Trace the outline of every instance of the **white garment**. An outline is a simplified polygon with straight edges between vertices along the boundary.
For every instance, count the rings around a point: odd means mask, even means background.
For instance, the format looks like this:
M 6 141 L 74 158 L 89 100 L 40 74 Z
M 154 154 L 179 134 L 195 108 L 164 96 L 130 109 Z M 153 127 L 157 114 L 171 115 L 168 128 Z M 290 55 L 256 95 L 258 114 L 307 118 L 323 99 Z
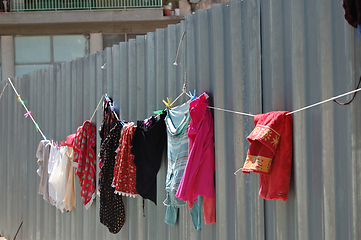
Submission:
M 48 169 L 49 179 L 48 183 L 49 191 L 49 196 L 50 204 L 56 206 L 56 202 L 57 198 L 56 194 L 57 194 L 55 189 L 51 183 L 50 182 L 51 176 L 53 172 L 54 168 L 55 170 L 56 168 L 59 163 L 61 159 L 61 156 L 59 150 L 52 143 L 50 151 Z
M 66 153 L 68 149 L 69 148 L 65 146 L 61 146 L 57 154 L 51 175 L 49 179 L 49 182 L 52 186 L 55 191 L 55 195 L 51 197 L 55 200 L 55 205 L 59 210 L 63 212 L 65 207 L 65 203 L 63 201 L 65 194 L 67 179 L 67 173 L 66 175 L 68 160 L 68 156 L 64 153 Z
M 71 164 L 73 164 L 74 156 L 74 152 L 72 147 L 68 147 L 66 154 L 68 158 L 68 162 L 66 167 L 67 169 L 67 178 L 65 194 L 63 201 L 65 203 L 65 207 L 66 211 L 69 211 L 75 208 L 76 202 L 76 194 L 75 175 L 76 168 Z
M 51 142 L 48 140 L 41 140 L 39 143 L 38 148 L 36 153 L 36 157 L 38 158 L 37 162 L 39 166 L 37 170 L 37 174 L 40 176 L 40 180 L 38 194 L 43 195 L 43 199 L 48 202 L 50 203 L 49 196 L 48 185 L 48 181 L 49 177 L 47 169 L 48 169 L 49 155 L 50 154 Z

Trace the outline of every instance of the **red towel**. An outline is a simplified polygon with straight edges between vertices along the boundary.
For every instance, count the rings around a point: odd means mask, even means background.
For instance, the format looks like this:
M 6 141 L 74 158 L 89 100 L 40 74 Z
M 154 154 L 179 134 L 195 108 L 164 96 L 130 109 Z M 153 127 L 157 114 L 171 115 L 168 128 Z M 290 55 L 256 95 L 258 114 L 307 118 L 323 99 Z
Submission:
M 277 111 L 258 115 L 254 117 L 255 128 L 247 138 L 247 139 L 251 144 L 247 153 L 247 157 L 243 167 L 242 172 L 246 173 L 255 172 L 261 174 L 261 182 L 259 196 L 267 200 L 280 199 L 287 200 L 289 188 L 292 160 L 292 115 L 286 115 L 287 112 L 283 111 Z

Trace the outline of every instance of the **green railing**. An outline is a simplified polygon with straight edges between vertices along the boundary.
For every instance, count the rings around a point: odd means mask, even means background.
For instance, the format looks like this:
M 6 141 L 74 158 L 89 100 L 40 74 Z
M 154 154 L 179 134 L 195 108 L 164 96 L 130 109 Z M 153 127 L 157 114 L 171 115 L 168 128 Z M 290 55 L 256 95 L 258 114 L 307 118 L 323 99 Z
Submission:
M 76 10 L 86 10 L 109 9 L 115 9 L 148 8 L 159 8 L 163 5 L 161 0 L 11 0 L 11 12 L 41 11 L 53 11 Z

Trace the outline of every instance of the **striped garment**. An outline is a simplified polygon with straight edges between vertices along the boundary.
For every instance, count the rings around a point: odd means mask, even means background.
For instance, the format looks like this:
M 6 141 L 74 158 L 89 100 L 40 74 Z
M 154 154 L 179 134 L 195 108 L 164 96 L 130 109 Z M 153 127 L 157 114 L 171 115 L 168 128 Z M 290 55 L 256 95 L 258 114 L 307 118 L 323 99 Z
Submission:
M 189 101 L 181 105 L 167 110 L 167 115 L 165 119 L 167 128 L 168 154 L 168 165 L 166 181 L 166 187 L 167 195 L 166 199 L 163 203 L 167 206 L 180 206 L 186 204 L 183 200 L 176 198 L 175 195 L 177 191 L 183 175 L 188 159 L 188 147 L 189 143 L 188 134 L 188 127 L 190 122 L 189 107 L 190 101 Z

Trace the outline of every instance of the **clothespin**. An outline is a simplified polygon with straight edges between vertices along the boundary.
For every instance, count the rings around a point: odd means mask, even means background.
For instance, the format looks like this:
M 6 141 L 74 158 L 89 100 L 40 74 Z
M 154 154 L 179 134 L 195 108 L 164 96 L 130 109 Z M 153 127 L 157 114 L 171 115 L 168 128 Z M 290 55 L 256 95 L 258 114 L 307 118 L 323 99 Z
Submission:
M 162 100 L 164 104 L 165 104 L 168 109 L 171 109 L 171 102 L 167 96 L 167 101 L 169 102 L 167 102 L 164 100 Z
M 111 109 L 111 110 L 118 121 L 121 121 L 119 122 L 123 125 L 121 126 L 125 126 L 125 123 L 121 120 L 119 118 L 116 113 L 114 109 L 114 105 L 112 103 L 110 99 L 107 95 L 106 93 L 104 96 L 107 102 L 108 102 Z
M 37 131 L 39 131 L 39 127 L 37 123 L 35 124 L 36 130 Z
M 20 95 L 18 95 L 18 100 L 21 104 L 25 104 L 26 103 L 22 100 Z
M 163 114 L 164 112 L 164 110 L 156 110 L 158 111 L 154 111 L 153 114 L 158 115 L 159 114 Z
M 105 98 L 107 102 L 108 102 L 112 112 L 113 110 L 114 112 L 114 107 L 110 99 L 107 95 L 108 94 L 105 94 Z
M 152 123 L 152 121 L 151 117 L 146 119 L 145 119 L 143 123 L 144 123 L 144 126 L 145 124 L 148 128 Z
M 24 117 L 27 118 L 31 113 L 31 111 L 30 111 L 26 113 L 25 112 Z
M 54 141 L 54 145 L 59 151 L 59 146 L 57 140 L 55 143 Z
M 189 95 L 190 95 L 192 100 L 194 100 L 196 97 L 196 90 L 194 90 L 194 95 L 192 95 L 192 94 L 189 90 Z
M 112 101 L 110 99 L 107 95 L 106 93 L 104 96 L 107 102 L 108 102 Z

